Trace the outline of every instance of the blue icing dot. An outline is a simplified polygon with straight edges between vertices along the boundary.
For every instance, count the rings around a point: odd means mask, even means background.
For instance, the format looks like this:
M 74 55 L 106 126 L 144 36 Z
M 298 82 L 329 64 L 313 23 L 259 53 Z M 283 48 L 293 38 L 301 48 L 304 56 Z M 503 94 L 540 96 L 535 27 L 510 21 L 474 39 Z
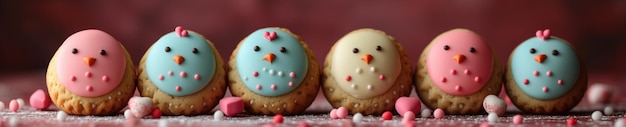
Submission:
M 527 40 L 521 44 L 514 50 L 511 62 L 512 74 L 515 81 L 524 93 L 533 98 L 544 100 L 554 99 L 562 96 L 574 87 L 579 76 L 580 70 L 580 66 L 578 58 L 573 48 L 562 40 L 557 38 L 551 38 L 544 41 L 536 37 L 534 37 Z M 535 61 L 535 57 L 539 54 L 545 54 L 547 57 L 543 63 L 539 63 Z M 549 71 L 553 72 L 551 77 L 546 74 Z M 563 84 L 559 85 L 557 80 L 562 80 Z M 538 71 L 538 76 L 534 75 L 534 70 Z M 524 84 L 524 79 L 528 79 L 528 84 Z M 549 89 L 545 92 L 543 90 L 544 86 Z M 534 48 L 535 53 L 530 52 L 531 48 Z M 559 54 L 553 55 L 555 49 Z
M 163 36 L 156 42 L 152 46 L 146 59 L 146 72 L 151 82 L 157 86 L 162 91 L 173 96 L 186 96 L 197 92 L 204 88 L 213 77 L 216 68 L 215 55 L 213 49 L 204 37 L 194 32 L 189 31 L 188 36 L 180 37 L 175 32 L 171 32 Z M 173 58 L 179 55 L 183 57 L 184 61 L 180 65 L 175 62 Z M 181 72 L 186 72 L 186 76 L 182 78 L 181 73 Z M 195 75 L 198 73 L 199 77 L 196 81 Z M 193 52 L 194 48 L 198 49 L 196 53 Z M 169 52 L 166 52 L 166 47 L 169 47 Z M 161 81 L 160 76 L 164 76 Z M 179 86 L 180 90 L 177 90 L 177 86 Z M 171 71 L 172 75 L 167 74 Z
M 308 58 L 302 45 L 299 40 L 287 33 L 278 29 L 264 28 L 256 31 L 247 37 L 239 48 L 236 58 L 236 65 L 238 69 L 240 77 L 247 88 L 256 93 L 265 96 L 277 96 L 285 94 L 297 88 L 305 77 L 308 67 Z M 276 32 L 276 38 L 270 41 L 271 40 L 266 39 L 266 32 Z M 275 57 L 270 65 L 269 61 L 263 59 L 269 54 L 274 54 Z M 296 76 L 292 78 L 290 74 L 292 71 Z M 289 82 L 293 82 L 293 86 L 289 86 Z M 256 71 L 259 76 L 253 76 Z M 284 52 L 280 51 L 284 47 Z M 275 89 L 271 88 L 274 84 Z M 260 85 L 260 89 L 256 88 Z

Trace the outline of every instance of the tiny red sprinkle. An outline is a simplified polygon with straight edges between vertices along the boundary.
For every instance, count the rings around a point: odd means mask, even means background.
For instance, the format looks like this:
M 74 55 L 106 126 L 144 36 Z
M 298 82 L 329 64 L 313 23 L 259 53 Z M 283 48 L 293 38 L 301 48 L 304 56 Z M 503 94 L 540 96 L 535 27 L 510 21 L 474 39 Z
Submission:
M 577 124 L 577 120 L 575 118 L 571 117 L 568 119 L 567 120 L 567 125 L 572 125 L 572 126 Z
M 162 114 L 162 112 L 158 109 L 154 109 L 152 112 L 152 118 L 156 119 L 160 119 Z
M 391 120 L 393 116 L 391 112 L 387 111 L 382 114 L 382 119 L 385 120 Z
M 284 119 L 282 115 L 280 114 L 278 114 L 274 116 L 273 122 L 277 124 L 283 123 Z

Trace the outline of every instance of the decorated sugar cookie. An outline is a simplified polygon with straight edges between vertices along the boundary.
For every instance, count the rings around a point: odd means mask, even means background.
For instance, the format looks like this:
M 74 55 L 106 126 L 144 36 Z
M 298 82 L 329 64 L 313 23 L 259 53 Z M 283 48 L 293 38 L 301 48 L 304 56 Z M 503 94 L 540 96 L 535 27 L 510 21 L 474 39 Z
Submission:
M 525 112 L 540 114 L 564 113 L 570 110 L 580 102 L 587 88 L 587 73 L 581 59 L 573 48 L 567 41 L 551 36 L 550 30 L 540 30 L 536 32 L 536 37 L 533 37 L 523 42 L 512 52 L 508 63 L 505 88 L 513 103 L 520 109 Z
M 151 97 L 155 106 L 165 115 L 195 115 L 204 114 L 210 112 L 212 108 L 216 106 L 218 102 L 224 95 L 226 87 L 225 77 L 225 70 L 222 59 L 217 50 L 212 43 L 201 35 L 195 32 L 186 30 L 181 27 L 176 27 L 175 31 L 166 34 L 156 41 L 145 54 L 140 62 L 138 88 L 142 97 Z
M 327 56 L 324 64 L 323 91 L 330 104 L 335 108 L 346 107 L 351 114 L 359 113 L 367 115 L 372 114 L 380 114 L 386 111 L 392 111 L 396 100 L 400 97 L 410 95 L 412 78 L 411 73 L 412 69 L 407 55 L 401 45 L 392 37 L 387 35 L 382 31 L 371 29 L 359 29 L 349 33 L 337 41 Z
M 125 102 L 131 97 L 135 89 L 135 70 L 131 59 L 128 53 L 120 43 L 110 35 L 102 31 L 94 29 L 79 31 L 67 38 L 57 51 L 51 60 L 47 71 L 46 80 L 49 94 L 52 100 L 57 107 L 68 114 L 81 115 L 113 115 L 117 113 L 126 106 Z
M 454 29 L 443 33 L 436 37 L 426 48 L 423 52 L 417 65 L 416 83 L 416 91 L 418 95 L 427 107 L 431 109 L 441 109 L 448 114 L 475 114 L 483 112 L 482 101 L 486 96 L 491 94 L 496 95 L 500 93 L 502 81 L 503 71 L 489 45 L 483 41 L 479 35 L 467 29 Z
M 303 111 L 313 102 L 319 88 L 319 68 L 314 55 L 305 43 L 297 36 L 284 28 L 265 28 L 255 31 L 247 37 L 241 41 L 234 51 L 229 62 L 230 69 L 229 73 L 230 89 L 233 96 L 241 97 L 244 101 L 246 111 L 253 114 L 262 114 L 266 115 L 281 114 L 286 115 L 299 113 Z

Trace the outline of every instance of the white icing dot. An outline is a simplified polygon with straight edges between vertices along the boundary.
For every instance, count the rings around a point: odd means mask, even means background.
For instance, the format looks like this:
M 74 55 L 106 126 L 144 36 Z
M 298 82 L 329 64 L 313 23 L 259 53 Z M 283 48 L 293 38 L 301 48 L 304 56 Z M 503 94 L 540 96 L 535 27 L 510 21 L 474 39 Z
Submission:
M 263 107 L 266 108 L 267 108 L 267 104 L 264 104 Z
M 594 111 L 591 116 L 591 118 L 595 121 L 600 121 L 602 117 L 602 113 L 599 111 Z
M 215 91 L 216 89 L 216 87 L 212 87 L 212 91 Z
M 277 75 L 282 77 L 283 76 L 283 72 L 281 71 L 280 70 L 277 74 Z
M 272 69 L 270 69 L 269 72 L 270 75 L 272 75 L 276 72 Z
M 370 70 L 372 72 L 376 72 L 376 68 L 375 67 L 371 67 Z
M 96 108 L 97 105 L 96 104 L 92 104 L 91 108 L 92 106 L 92 108 Z
M 65 121 L 65 120 L 68 115 L 68 114 L 62 111 L 58 111 L 56 117 L 57 120 L 60 121 Z
M 431 116 L 432 112 L 432 110 L 428 109 L 424 109 L 423 111 L 422 109 L 421 116 L 423 118 L 427 118 Z
M 190 109 L 194 109 L 194 105 L 190 105 Z
M 18 104 L 19 108 L 18 106 L 18 110 L 25 106 L 25 103 L 23 99 L 21 98 L 17 98 L 16 100 Z
M 619 119 L 619 118 L 615 120 L 614 127 L 626 127 L 626 123 L 625 123 L 624 119 Z
M 372 90 L 373 89 L 372 85 L 368 85 L 367 88 L 368 90 Z
M 354 108 L 356 108 L 360 105 L 358 103 L 356 104 L 354 104 Z
M 280 108 L 277 108 L 277 111 L 280 111 Z
M 121 95 L 121 92 L 119 91 L 118 90 L 117 95 Z
M 378 107 L 378 103 L 376 103 L 375 102 L 374 107 Z
M 287 104 L 283 104 L 283 108 L 286 108 Z
M 218 110 L 214 113 L 214 120 L 217 121 L 221 121 L 223 119 L 224 115 L 222 111 Z
M 84 101 L 79 101 L 79 105 L 80 103 L 82 106 L 83 102 Z
M 362 71 L 362 69 L 360 68 L 356 68 L 355 72 L 356 70 L 356 73 L 360 74 Z
M 363 115 L 360 113 L 356 113 L 353 117 L 353 122 L 361 122 L 363 118 Z
M 146 87 L 146 91 L 150 91 L 150 87 Z
M 160 119 L 158 122 L 158 127 L 168 127 L 169 125 L 167 124 L 169 124 L 167 119 Z
M 351 84 L 351 88 L 354 89 L 356 89 L 356 85 L 355 84 Z
M 5 109 L 5 105 L 1 100 L 0 103 L 0 111 Z
M 390 103 L 390 100 L 388 99 L 385 100 L 386 103 Z
M 262 71 L 266 71 L 267 69 L 268 68 L 264 67 L 263 66 Z
M 271 104 L 271 107 L 275 107 L 275 105 L 273 104 Z
M 247 75 L 245 78 L 244 76 L 244 80 L 247 81 L 248 79 Z
M 135 117 L 131 114 L 133 113 L 129 110 L 131 109 L 128 109 L 124 111 L 124 116 L 127 120 L 128 119 L 131 117 Z
M 170 102 L 168 105 L 168 107 L 172 107 L 173 105 L 174 104 Z
M 299 100 L 294 100 L 294 103 L 297 103 L 298 101 Z
M 11 117 L 9 121 L 9 125 L 10 127 L 14 127 L 18 126 L 19 122 L 17 118 L 15 117 Z
M 249 104 L 253 104 L 254 102 L 254 100 L 250 100 L 249 103 Z
M 395 91 L 393 91 L 393 95 L 397 95 L 397 92 Z
M 614 109 L 610 106 L 608 106 L 604 108 L 604 114 L 607 115 L 613 115 L 614 111 Z
M 332 92 L 335 90 L 331 88 L 330 89 L 329 87 L 329 91 Z
M 206 106 L 207 105 L 206 102 L 203 102 L 203 106 Z

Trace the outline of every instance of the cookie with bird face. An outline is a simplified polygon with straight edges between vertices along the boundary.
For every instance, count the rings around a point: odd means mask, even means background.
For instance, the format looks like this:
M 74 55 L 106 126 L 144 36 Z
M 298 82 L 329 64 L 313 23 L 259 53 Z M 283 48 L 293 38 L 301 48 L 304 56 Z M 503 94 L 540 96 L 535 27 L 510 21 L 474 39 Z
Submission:
M 402 46 L 392 37 L 379 30 L 365 28 L 352 31 L 337 41 L 327 56 L 324 64 L 323 75 L 323 91 L 327 99 L 334 108 L 346 107 L 351 114 L 360 113 L 367 115 L 372 114 L 380 114 L 384 112 L 393 110 L 395 102 L 399 97 L 405 96 L 409 96 L 412 86 L 412 70 L 409 59 Z
M 296 35 L 292 33 L 287 29 L 283 28 L 271 27 L 273 28 L 263 28 L 255 31 L 241 41 L 233 53 L 229 62 L 229 74 L 230 90 L 233 96 L 241 97 L 245 103 L 245 110 L 252 114 L 272 115 L 277 114 L 290 115 L 299 113 L 303 111 L 312 103 L 316 96 L 319 88 L 319 68 L 314 55 L 305 43 Z
M 135 71 L 132 60 L 123 46 L 114 38 L 110 35 L 102 31 L 94 29 L 89 29 L 78 32 L 68 37 L 59 48 L 51 60 L 47 70 L 46 79 L 48 91 L 53 102 L 58 108 L 69 114 L 80 115 L 113 115 L 117 113 L 126 106 L 126 103 L 130 98 L 135 90 Z
M 500 93 L 502 82 L 502 77 L 504 73 L 489 45 L 483 41 L 479 35 L 467 29 L 454 29 L 443 33 L 436 37 L 426 48 L 423 52 L 417 65 L 416 83 L 416 91 L 426 106 L 433 110 L 439 108 L 450 114 L 475 114 L 483 112 L 482 101 L 486 96 L 491 94 L 496 95 Z
M 151 97 L 156 108 L 160 109 L 164 115 L 196 115 L 209 113 L 218 102 L 224 95 L 226 87 L 225 74 L 225 69 L 220 54 L 210 41 L 201 35 L 195 32 L 186 30 L 179 26 L 172 32 L 165 34 L 150 47 L 143 57 L 140 63 L 139 72 L 138 89 L 143 97 Z
M 551 36 L 550 30 L 540 30 L 536 32 L 536 37 L 533 37 L 523 42 L 512 52 L 508 62 L 505 87 L 512 102 L 521 110 L 528 113 L 543 114 L 564 113 L 570 110 L 580 102 L 586 90 L 587 82 L 587 75 L 586 70 L 582 61 L 573 48 L 568 42 L 559 38 Z

